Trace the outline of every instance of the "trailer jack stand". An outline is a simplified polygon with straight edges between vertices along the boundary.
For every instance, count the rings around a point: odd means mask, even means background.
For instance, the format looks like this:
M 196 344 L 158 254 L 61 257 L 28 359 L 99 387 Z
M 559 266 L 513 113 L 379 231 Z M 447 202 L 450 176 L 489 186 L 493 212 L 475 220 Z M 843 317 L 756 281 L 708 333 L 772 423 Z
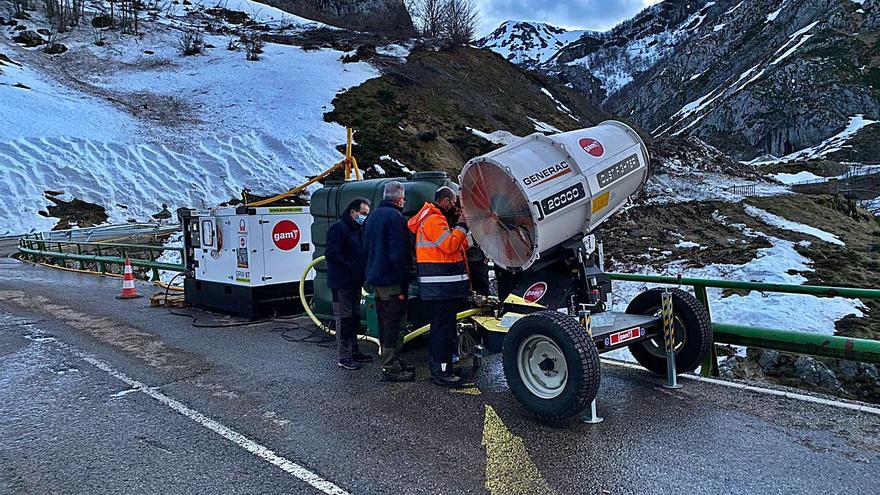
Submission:
M 589 412 L 583 415 L 581 419 L 584 423 L 593 424 L 601 423 L 604 419 L 598 416 L 596 399 L 595 398 L 591 401 Z M 586 330 L 588 335 L 592 338 L 592 320 L 590 311 L 583 306 L 579 312 L 579 320 L 581 324 Z
M 589 411 L 581 417 L 582 422 L 590 424 L 597 424 L 603 422 L 604 418 L 598 416 L 597 411 L 597 403 L 595 398 L 591 403 Z
M 665 350 L 666 354 L 667 372 L 667 383 L 662 386 L 668 389 L 677 389 L 683 387 L 677 381 L 677 376 L 674 347 L 675 345 L 675 334 L 672 299 L 672 294 L 667 290 L 662 293 L 661 300 Z

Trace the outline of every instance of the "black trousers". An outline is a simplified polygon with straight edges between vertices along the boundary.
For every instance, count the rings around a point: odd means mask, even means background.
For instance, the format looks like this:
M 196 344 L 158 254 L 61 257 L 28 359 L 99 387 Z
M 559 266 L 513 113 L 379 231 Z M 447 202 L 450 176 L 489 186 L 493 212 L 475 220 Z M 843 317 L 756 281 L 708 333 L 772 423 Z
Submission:
M 431 314 L 430 323 L 430 341 L 429 345 L 430 367 L 433 374 L 441 371 L 441 364 L 446 364 L 447 370 L 451 370 L 452 358 L 456 348 L 456 314 L 462 303 L 462 299 L 442 299 L 429 301 Z
M 400 369 L 399 354 L 399 349 L 402 343 L 402 332 L 407 306 L 407 300 L 400 301 L 399 294 L 384 294 L 381 298 L 377 292 L 376 302 L 379 327 L 379 336 L 381 345 L 380 358 L 383 370 L 388 371 Z
M 358 331 L 360 327 L 360 310 L 361 288 L 339 289 L 333 290 L 333 308 L 335 320 L 337 349 L 339 361 L 351 360 L 354 354 L 359 353 L 357 338 Z

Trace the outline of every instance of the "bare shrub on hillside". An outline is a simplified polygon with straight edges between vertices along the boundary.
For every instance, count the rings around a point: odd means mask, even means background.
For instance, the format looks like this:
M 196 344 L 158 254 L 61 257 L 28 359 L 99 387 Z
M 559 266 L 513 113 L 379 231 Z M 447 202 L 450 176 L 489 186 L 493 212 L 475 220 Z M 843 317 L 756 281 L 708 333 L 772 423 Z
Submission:
M 116 0 L 110 4 L 116 3 L 119 15 L 119 23 L 121 31 L 126 34 L 139 34 L 139 15 L 143 7 L 140 0 Z
M 260 59 L 260 56 L 263 52 L 264 42 L 259 31 L 252 29 L 247 29 L 241 32 L 240 38 L 241 44 L 245 51 L 247 60 L 252 61 L 256 61 Z
M 25 12 L 29 7 L 28 0 L 12 0 L 13 8 L 14 12 L 13 17 L 17 19 L 26 19 L 29 15 Z
M 416 20 L 416 24 L 420 35 L 427 38 L 437 38 L 444 34 L 444 26 L 448 9 L 447 0 L 413 0 L 408 6 L 410 13 Z
M 184 56 L 189 56 L 201 53 L 204 47 L 204 41 L 201 29 L 194 27 L 188 27 L 182 31 L 178 41 L 178 47 Z
M 102 32 L 97 28 L 92 28 L 94 44 L 97 46 L 103 46 L 106 44 L 106 40 Z
M 80 26 L 81 22 L 84 17 L 85 13 L 86 0 L 43 0 L 44 10 L 46 17 L 52 26 L 57 32 L 62 33 L 66 32 L 75 27 Z
M 474 39 L 479 19 L 479 14 L 473 0 L 448 0 L 446 9 L 447 9 L 446 19 L 444 24 L 446 37 L 452 42 L 458 44 L 470 43 Z

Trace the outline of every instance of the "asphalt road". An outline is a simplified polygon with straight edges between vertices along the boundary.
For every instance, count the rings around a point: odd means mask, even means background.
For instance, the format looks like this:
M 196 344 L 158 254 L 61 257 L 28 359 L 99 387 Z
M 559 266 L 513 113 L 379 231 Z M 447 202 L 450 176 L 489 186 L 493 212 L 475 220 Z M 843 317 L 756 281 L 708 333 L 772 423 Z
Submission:
M 119 280 L 64 272 L 3 259 L 0 263 L 0 493 L 560 493 L 871 493 L 880 485 L 880 416 L 689 380 L 673 393 L 660 387 L 661 380 L 641 371 L 604 364 L 599 406 L 604 423 L 537 424 L 508 392 L 498 357 L 488 358 L 473 390 L 451 392 L 430 384 L 423 368 L 416 383 L 381 384 L 376 365 L 355 373 L 336 369 L 333 349 L 282 340 L 280 329 L 295 326 L 289 321 L 234 328 L 193 328 L 187 319 L 148 306 L 147 298 L 118 301 Z M 417 346 L 408 350 L 410 360 L 422 362 L 425 349 Z M 287 335 L 305 336 L 310 328 L 305 323 Z M 139 292 L 151 294 L 153 287 L 139 283 Z M 221 321 L 204 314 L 199 322 Z

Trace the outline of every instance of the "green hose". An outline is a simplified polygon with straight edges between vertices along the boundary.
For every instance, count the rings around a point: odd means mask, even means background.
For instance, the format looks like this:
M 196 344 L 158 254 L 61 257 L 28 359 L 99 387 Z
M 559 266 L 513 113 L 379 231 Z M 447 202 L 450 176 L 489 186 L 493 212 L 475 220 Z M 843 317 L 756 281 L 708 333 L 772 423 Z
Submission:
M 314 324 L 320 328 L 325 330 L 329 335 L 335 335 L 335 331 L 326 326 L 314 313 L 311 308 L 310 301 L 306 300 L 305 287 L 305 283 L 309 272 L 319 263 L 325 260 L 325 256 L 320 256 L 309 263 L 306 267 L 300 279 L 299 290 L 300 300 L 303 301 L 303 306 L 307 314 Z M 380 341 L 376 338 L 365 335 L 359 335 L 358 339 L 376 344 L 378 346 L 380 345 Z

